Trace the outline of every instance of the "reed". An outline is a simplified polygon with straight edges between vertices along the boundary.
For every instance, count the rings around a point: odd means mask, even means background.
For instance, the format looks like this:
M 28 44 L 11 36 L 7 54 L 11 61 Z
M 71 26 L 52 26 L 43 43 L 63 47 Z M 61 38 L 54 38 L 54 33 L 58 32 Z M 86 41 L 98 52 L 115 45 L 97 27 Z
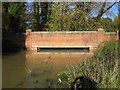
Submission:
M 119 64 L 120 58 L 119 59 L 120 55 L 120 42 L 114 41 L 108 41 L 110 42 L 106 42 L 104 45 L 100 46 L 95 50 L 94 55 L 93 57 L 85 60 L 83 60 L 83 62 L 78 65 L 74 67 L 72 67 L 67 71 L 60 72 L 58 75 L 60 79 L 61 78 L 65 77 L 66 80 L 62 80 L 65 81 L 62 83 L 64 83 L 68 82 L 67 83 L 69 86 L 69 88 L 71 84 L 75 79 L 76 78 L 82 76 L 86 76 L 92 79 L 97 82 L 97 87 L 100 88 L 117 88 L 119 87 L 118 72 L 119 67 L 120 63 Z

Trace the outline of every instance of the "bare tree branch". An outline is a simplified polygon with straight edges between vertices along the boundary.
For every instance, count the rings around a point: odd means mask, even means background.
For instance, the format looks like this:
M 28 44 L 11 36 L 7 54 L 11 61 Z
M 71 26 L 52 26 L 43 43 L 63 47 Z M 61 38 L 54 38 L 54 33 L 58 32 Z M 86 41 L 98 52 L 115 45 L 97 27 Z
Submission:
M 104 14 L 106 12 L 116 4 L 119 2 L 114 2 L 112 5 L 105 10 L 104 9 Z
M 105 8 L 107 4 L 107 0 L 105 0 L 105 1 L 101 7 L 101 10 L 99 12 L 97 17 L 98 19 L 102 17 L 102 15 L 108 11 L 110 9 L 116 4 L 118 3 L 117 0 L 110 6 L 106 9 Z

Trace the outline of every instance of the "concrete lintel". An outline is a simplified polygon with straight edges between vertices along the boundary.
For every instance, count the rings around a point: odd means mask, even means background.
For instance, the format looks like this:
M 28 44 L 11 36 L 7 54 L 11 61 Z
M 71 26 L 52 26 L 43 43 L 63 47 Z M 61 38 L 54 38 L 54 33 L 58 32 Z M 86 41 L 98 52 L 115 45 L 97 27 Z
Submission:
M 97 33 L 99 31 L 58 31 L 50 32 L 52 31 L 46 32 L 41 32 L 37 31 L 39 32 L 36 31 L 35 32 L 31 32 L 31 33 L 36 34 L 44 34 L 57 33 L 68 33 L 72 34 L 77 33 Z
M 114 32 L 105 32 L 105 34 L 117 34 Z
M 87 48 L 92 47 L 93 48 L 97 46 L 31 46 L 34 48 L 38 47 L 39 48 Z
M 78 53 L 74 52 L 65 52 L 67 53 L 63 52 L 59 53 L 55 52 L 54 53 L 48 52 L 32 52 L 32 54 L 92 54 L 93 55 L 95 53 L 88 53 L 76 52 Z

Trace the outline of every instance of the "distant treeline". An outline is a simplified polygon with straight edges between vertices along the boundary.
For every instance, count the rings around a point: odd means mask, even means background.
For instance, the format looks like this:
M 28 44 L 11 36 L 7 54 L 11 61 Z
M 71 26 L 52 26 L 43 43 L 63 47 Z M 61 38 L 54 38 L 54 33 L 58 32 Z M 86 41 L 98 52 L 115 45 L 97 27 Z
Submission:
M 117 11 L 117 2 L 30 2 L 3 2 L 2 5 L 2 28 L 3 32 L 23 32 L 28 28 L 30 28 L 34 31 L 73 31 L 92 30 L 97 30 L 97 28 L 101 27 L 108 31 L 111 31 L 118 30 L 118 24 L 119 19 L 118 18 L 118 14 L 116 17 L 115 15 L 110 9 L 115 6 Z M 102 16 L 106 14 L 107 18 L 103 18 Z M 110 19 L 114 17 L 112 16 L 115 16 L 115 18 L 114 19 Z

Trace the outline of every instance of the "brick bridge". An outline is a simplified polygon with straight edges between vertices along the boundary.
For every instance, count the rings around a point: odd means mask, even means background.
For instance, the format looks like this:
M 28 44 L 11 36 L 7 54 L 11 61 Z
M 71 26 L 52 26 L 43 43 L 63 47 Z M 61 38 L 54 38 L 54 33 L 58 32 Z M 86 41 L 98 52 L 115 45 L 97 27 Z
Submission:
M 30 29 L 26 31 L 26 40 L 25 45 L 28 50 L 37 52 L 37 48 L 89 48 L 89 52 L 93 52 L 94 48 L 106 41 L 113 40 L 118 40 L 119 36 L 118 37 L 118 32 L 105 32 L 104 29 L 100 28 L 100 29 L 97 30 L 99 31 L 69 31 L 53 32 L 31 32 L 31 30 Z

